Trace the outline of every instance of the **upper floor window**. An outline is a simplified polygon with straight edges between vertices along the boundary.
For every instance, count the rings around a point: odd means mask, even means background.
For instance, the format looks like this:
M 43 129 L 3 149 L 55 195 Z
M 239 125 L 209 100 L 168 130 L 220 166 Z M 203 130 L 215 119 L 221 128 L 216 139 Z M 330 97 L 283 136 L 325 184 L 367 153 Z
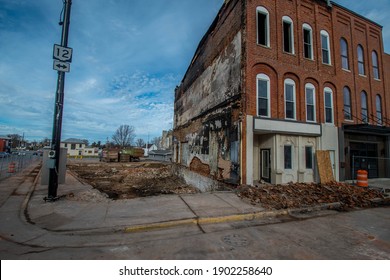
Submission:
M 333 123 L 333 91 L 329 88 L 325 88 L 324 90 L 325 108 L 325 122 L 328 123 Z
M 316 120 L 316 116 L 315 103 L 316 105 L 315 98 L 315 89 L 314 85 L 310 84 L 306 84 L 305 88 L 306 98 L 306 120 L 309 122 L 315 122 Z
M 347 41 L 343 38 L 341 38 L 340 42 L 341 60 L 342 64 L 342 68 L 346 70 L 349 70 L 349 64 L 348 49 L 348 45 Z
M 258 116 L 269 117 L 270 117 L 270 80 L 268 76 L 264 74 L 260 74 L 258 75 L 257 76 L 257 112 Z
M 378 125 L 382 125 L 383 123 L 382 108 L 382 104 L 381 97 L 382 96 L 378 95 L 376 97 L 376 116 Z
M 364 90 L 361 94 L 361 118 L 363 123 L 368 123 L 368 108 L 367 99 L 367 95 L 365 91 Z
M 303 31 L 304 49 L 304 57 L 308 59 L 313 59 L 313 42 L 312 29 L 310 25 L 306 24 L 304 24 L 303 27 Z
M 376 51 L 373 51 L 372 54 L 373 73 L 374 78 L 379 80 L 380 78 L 379 71 L 379 67 L 378 56 Z
M 257 7 L 257 43 L 261 45 L 269 47 L 270 46 L 269 39 L 269 14 L 268 10 L 263 7 Z
M 352 115 L 351 100 L 351 96 L 350 91 L 348 87 L 344 87 L 343 93 L 344 105 L 344 118 L 347 120 L 352 120 Z
M 325 64 L 331 65 L 330 45 L 330 38 L 328 32 L 322 30 L 320 34 L 321 34 L 321 39 L 322 57 L 322 62 Z
M 364 57 L 364 51 L 362 46 L 360 45 L 359 44 L 357 49 L 358 55 L 358 73 L 361 75 L 365 75 Z
M 293 22 L 291 18 L 287 16 L 284 16 L 282 20 L 283 20 L 283 51 L 289 53 L 294 54 L 294 41 L 293 26 Z
M 288 119 L 296 119 L 296 111 L 295 106 L 296 94 L 296 90 L 295 83 L 294 81 L 290 79 L 286 79 L 284 84 L 285 86 L 285 118 Z

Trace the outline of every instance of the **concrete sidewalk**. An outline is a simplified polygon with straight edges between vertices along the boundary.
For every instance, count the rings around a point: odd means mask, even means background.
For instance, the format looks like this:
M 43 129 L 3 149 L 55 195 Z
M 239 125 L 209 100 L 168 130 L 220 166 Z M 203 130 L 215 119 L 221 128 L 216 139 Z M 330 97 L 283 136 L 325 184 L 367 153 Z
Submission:
M 266 211 L 262 208 L 253 206 L 243 201 L 231 192 L 222 192 L 181 195 L 167 195 L 125 200 L 113 200 L 109 199 L 89 185 L 81 183 L 71 173 L 67 173 L 66 184 L 59 185 L 58 194 L 62 198 L 55 202 L 45 202 L 44 199 L 47 195 L 47 186 L 40 186 L 39 164 L 34 164 L 22 173 L 14 177 L 0 181 L 0 236 L 5 240 L 21 244 L 43 248 L 112 245 L 121 244 L 133 236 L 138 238 L 147 238 L 162 231 L 171 232 L 173 236 L 187 234 L 196 234 L 248 226 L 265 223 L 262 218 L 270 219 L 278 215 L 288 214 L 287 210 L 279 211 Z M 180 231 L 176 230 L 180 226 Z
M 263 208 L 253 206 L 243 201 L 232 192 L 223 192 L 175 195 L 165 195 L 123 200 L 111 200 L 89 185 L 81 183 L 68 171 L 65 184 L 59 186 L 58 193 L 62 198 L 53 203 L 45 202 L 44 198 L 47 194 L 47 186 L 40 186 L 39 181 L 35 185 L 33 194 L 30 199 L 26 211 L 29 220 L 36 225 L 47 230 L 61 232 L 97 230 L 122 230 L 130 232 L 177 226 L 185 224 L 206 224 L 248 220 L 252 220 L 261 215 L 275 215 L 282 214 L 286 211 L 278 211 L 266 212 Z

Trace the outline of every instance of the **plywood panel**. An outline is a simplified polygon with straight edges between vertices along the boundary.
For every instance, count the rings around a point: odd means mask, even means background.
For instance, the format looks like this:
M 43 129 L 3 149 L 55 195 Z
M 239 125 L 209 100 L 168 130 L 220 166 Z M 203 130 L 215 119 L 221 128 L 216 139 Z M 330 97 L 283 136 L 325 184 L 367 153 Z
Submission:
M 330 158 L 330 152 L 328 151 L 317 151 L 316 153 L 316 157 L 317 163 L 320 179 L 321 184 L 325 184 L 334 181 L 331 159 Z

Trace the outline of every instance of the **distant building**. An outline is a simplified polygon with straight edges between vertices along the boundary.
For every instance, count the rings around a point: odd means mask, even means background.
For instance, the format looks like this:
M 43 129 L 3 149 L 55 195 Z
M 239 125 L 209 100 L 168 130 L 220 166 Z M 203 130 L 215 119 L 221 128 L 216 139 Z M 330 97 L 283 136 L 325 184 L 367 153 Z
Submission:
M 164 130 L 162 134 L 161 141 L 161 145 L 160 145 L 162 150 L 172 150 L 173 148 L 173 135 L 172 130 L 166 131 Z
M 154 151 L 158 149 L 158 147 L 154 144 L 146 144 L 143 148 L 144 152 L 144 156 L 146 157 L 150 155 L 148 154 L 152 151 Z
M 10 152 L 10 141 L 12 139 L 6 136 L 0 136 L 0 152 Z
M 154 160 L 161 161 L 172 161 L 172 151 L 170 150 L 154 150 L 149 152 L 149 158 Z
M 61 148 L 66 148 L 67 150 L 67 155 L 70 156 L 80 156 L 84 155 L 84 151 L 86 147 L 86 144 L 84 140 L 77 139 L 73 138 L 69 138 L 61 142 Z

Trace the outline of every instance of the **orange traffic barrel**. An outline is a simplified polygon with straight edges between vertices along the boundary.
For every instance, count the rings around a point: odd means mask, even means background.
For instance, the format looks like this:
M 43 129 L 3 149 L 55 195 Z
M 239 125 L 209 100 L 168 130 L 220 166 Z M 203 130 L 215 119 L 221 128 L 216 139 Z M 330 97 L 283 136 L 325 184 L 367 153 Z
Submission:
M 357 186 L 364 187 L 368 187 L 368 172 L 365 170 L 358 170 L 357 175 Z
M 16 164 L 14 162 L 10 162 L 12 163 L 9 163 L 8 169 L 8 173 L 15 173 L 15 168 Z

